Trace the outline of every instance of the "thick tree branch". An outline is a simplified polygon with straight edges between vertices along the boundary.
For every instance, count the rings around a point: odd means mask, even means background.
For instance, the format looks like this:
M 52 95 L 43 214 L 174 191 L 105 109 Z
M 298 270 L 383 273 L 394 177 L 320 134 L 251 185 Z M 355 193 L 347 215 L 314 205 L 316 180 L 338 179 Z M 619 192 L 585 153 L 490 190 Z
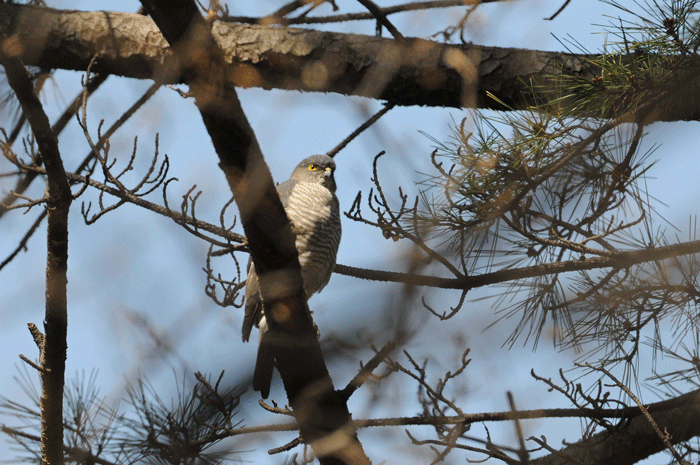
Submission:
M 349 94 L 381 99 L 397 105 L 420 105 L 458 107 L 503 108 L 499 103 L 487 97 L 487 93 L 493 94 L 515 109 L 524 108 L 542 99 L 543 95 L 523 95 L 528 83 L 544 82 L 550 74 L 566 74 L 591 78 L 601 71 L 583 66 L 584 57 L 570 54 L 471 45 L 447 45 L 428 40 L 407 39 L 399 45 L 395 39 L 299 29 L 217 22 L 213 25 L 212 33 L 226 59 L 228 77 L 238 86 Z M 98 57 L 92 70 L 141 79 L 156 77 L 166 83 L 182 82 L 182 76 L 165 71 L 173 60 L 172 51 L 150 18 L 128 13 L 62 11 L 21 5 L 0 4 L 0 32 L 17 39 L 18 53 L 27 65 L 84 71 L 93 57 Z
M 68 214 L 72 196 L 58 148 L 58 141 L 39 100 L 26 70 L 18 58 L 5 55 L 7 48 L 0 51 L 0 61 L 5 68 L 7 80 L 17 97 L 38 144 L 40 156 L 46 168 L 47 178 L 47 207 L 48 212 L 45 326 L 45 337 L 40 352 L 42 391 L 41 402 L 41 443 L 42 463 L 48 465 L 63 464 L 63 418 L 62 413 L 65 365 L 67 346 L 67 302 L 66 297 L 68 245 Z
M 533 465 L 553 465 L 577 463 L 604 465 L 631 465 L 665 449 L 664 443 L 658 436 L 647 419 L 642 414 L 630 421 L 627 427 L 613 433 L 602 432 L 538 459 L 532 459 L 529 463 Z M 670 435 L 670 443 L 677 444 L 700 435 L 700 421 L 696 421 L 700 413 L 700 392 L 696 390 L 669 400 L 649 405 L 648 409 L 654 421 L 662 431 L 667 431 Z
M 522 110 L 562 96 L 554 80 L 554 76 L 576 77 L 594 83 L 605 71 L 591 61 L 595 55 L 588 55 L 481 46 L 472 44 L 455 45 L 420 39 L 400 40 L 284 27 L 215 22 L 211 31 L 228 65 L 221 70 L 235 86 L 336 93 L 380 99 L 395 105 L 415 105 Z M 151 19 L 130 13 L 69 11 L 1 3 L 0 8 L 0 33 L 9 36 L 6 44 L 26 65 L 84 71 L 93 58 L 97 58 L 93 71 L 143 79 L 153 78 L 162 83 L 184 82 L 185 77 L 173 71 L 178 69 L 172 51 Z M 700 120 L 700 89 L 697 85 L 699 64 L 696 57 L 686 57 L 671 86 L 662 86 L 655 90 L 664 96 L 646 117 L 645 123 L 656 121 Z M 580 109 L 581 115 L 608 118 L 611 109 L 584 104 Z M 631 55 L 615 57 L 616 63 L 635 58 Z

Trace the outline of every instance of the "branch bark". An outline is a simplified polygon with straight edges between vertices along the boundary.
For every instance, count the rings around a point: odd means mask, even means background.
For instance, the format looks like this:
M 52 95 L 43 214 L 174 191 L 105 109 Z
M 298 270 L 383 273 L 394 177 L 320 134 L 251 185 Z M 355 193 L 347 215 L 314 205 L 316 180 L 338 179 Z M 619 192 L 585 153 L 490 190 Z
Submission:
M 416 105 L 505 109 L 497 102 L 486 95 L 490 92 L 515 109 L 522 109 L 542 99 L 543 95 L 528 94 L 526 83 L 545 83 L 549 75 L 564 74 L 591 78 L 601 72 L 584 64 L 584 55 L 471 45 L 448 45 L 428 40 L 407 38 L 399 44 L 396 40 L 378 37 L 317 31 L 275 26 L 264 26 L 218 22 L 213 24 L 212 33 L 223 54 L 227 76 L 236 86 L 337 93 L 381 99 L 399 105 Z M 83 71 L 93 57 L 98 57 L 92 71 L 142 79 L 157 78 L 168 84 L 182 82 L 182 76 L 163 72 L 174 59 L 172 50 L 150 18 L 128 13 L 63 11 L 24 5 L 0 4 L 0 34 L 16 37 L 21 58 L 27 65 Z
M 554 77 L 564 75 L 591 80 L 603 74 L 603 70 L 591 63 L 592 55 L 481 46 L 472 44 L 454 45 L 413 38 L 398 41 L 379 37 L 316 31 L 287 27 L 215 22 L 212 28 L 212 34 L 228 65 L 222 70 L 236 86 L 356 95 L 383 100 L 395 105 L 411 105 L 480 108 L 500 110 L 522 110 L 562 96 L 555 91 Z M 142 79 L 154 78 L 165 84 L 184 82 L 184 76 L 167 72 L 175 59 L 170 48 L 151 19 L 128 13 L 66 11 L 32 6 L 1 3 L 0 8 L 0 33 L 14 40 L 13 48 L 25 64 L 50 69 L 85 70 L 94 56 L 98 60 L 92 71 Z M 670 85 L 657 88 L 665 96 L 646 117 L 645 124 L 657 121 L 700 120 L 699 60 L 691 57 L 684 63 L 682 73 L 675 76 Z M 610 110 L 588 105 L 581 108 L 581 115 L 605 118 L 611 117 Z M 615 61 L 623 61 L 630 57 L 616 56 Z
M 7 80 L 17 97 L 38 144 L 40 156 L 46 168 L 47 178 L 47 206 L 48 216 L 47 241 L 46 297 L 44 327 L 45 336 L 39 345 L 42 388 L 40 403 L 41 415 L 41 443 L 42 465 L 63 465 L 63 420 L 62 413 L 65 365 L 67 347 L 67 301 L 66 297 L 68 246 L 68 215 L 72 197 L 68 181 L 59 152 L 57 138 L 35 92 L 34 87 L 25 68 L 16 56 L 8 55 L 5 41 L 0 48 L 0 61 L 5 69 Z

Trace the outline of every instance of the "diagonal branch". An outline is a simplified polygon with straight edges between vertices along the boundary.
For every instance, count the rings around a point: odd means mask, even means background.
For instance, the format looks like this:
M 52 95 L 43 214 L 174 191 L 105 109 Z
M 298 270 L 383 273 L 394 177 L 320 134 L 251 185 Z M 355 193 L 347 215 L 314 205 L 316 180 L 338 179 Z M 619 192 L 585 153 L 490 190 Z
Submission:
M 358 0 L 358 2 L 364 6 L 376 19 L 378 24 L 377 28 L 378 32 L 381 28 L 381 26 L 385 27 L 392 35 L 395 39 L 403 41 L 404 37 L 392 23 L 388 20 L 386 16 L 376 4 L 371 0 Z
M 174 74 L 182 76 L 189 85 L 220 160 L 220 166 L 233 192 L 260 284 L 263 307 L 270 330 L 279 335 L 279 345 L 270 344 L 269 348 L 274 356 L 303 438 L 312 447 L 322 463 L 370 463 L 354 432 L 346 429 L 351 417 L 344 402 L 328 402 L 334 391 L 315 333 L 302 282 L 295 237 L 254 133 L 242 109 L 233 83 L 227 76 L 224 58 L 207 24 L 192 0 L 141 0 L 144 6 L 154 20 L 177 55 L 182 68 L 169 70 Z
M 389 103 L 371 117 L 332 149 L 326 153 L 329 157 L 334 157 L 350 143 L 351 141 L 381 118 L 385 114 L 393 108 L 394 108 L 394 104 Z
M 29 240 L 36 231 L 38 227 L 43 221 L 47 214 L 45 209 L 37 218 L 23 237 L 20 241 L 18 245 L 12 253 L 4 260 L 0 264 L 0 271 L 17 256 L 19 252 L 27 250 L 27 244 Z

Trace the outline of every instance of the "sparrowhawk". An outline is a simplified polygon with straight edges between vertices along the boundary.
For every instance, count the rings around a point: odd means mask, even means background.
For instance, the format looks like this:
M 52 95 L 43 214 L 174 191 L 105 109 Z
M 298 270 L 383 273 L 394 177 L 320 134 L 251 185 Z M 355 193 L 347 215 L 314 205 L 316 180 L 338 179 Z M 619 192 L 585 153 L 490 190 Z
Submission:
M 279 196 L 296 236 L 296 242 L 304 287 L 307 298 L 319 291 L 328 283 L 336 263 L 336 257 L 341 235 L 341 226 L 338 200 L 335 194 L 336 186 L 334 177 L 335 163 L 331 157 L 324 155 L 315 155 L 305 159 L 296 166 L 289 180 L 277 186 Z M 251 260 L 248 266 L 248 273 L 245 296 L 245 313 L 242 330 L 243 342 L 248 341 L 253 325 L 260 327 L 260 341 L 253 382 L 254 389 L 260 391 L 263 398 L 268 398 L 274 363 L 271 355 L 262 344 L 267 327 L 263 312 L 257 275 Z

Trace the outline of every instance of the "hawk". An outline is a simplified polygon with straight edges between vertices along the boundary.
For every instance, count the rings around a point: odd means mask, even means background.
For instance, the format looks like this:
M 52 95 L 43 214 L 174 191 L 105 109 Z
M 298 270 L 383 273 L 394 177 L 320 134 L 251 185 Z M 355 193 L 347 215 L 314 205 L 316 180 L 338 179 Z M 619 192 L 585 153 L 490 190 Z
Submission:
M 341 235 L 339 203 L 335 194 L 336 186 L 334 177 L 335 163 L 331 157 L 324 155 L 315 155 L 302 160 L 295 168 L 289 180 L 277 186 L 279 196 L 296 236 L 296 242 L 304 287 L 307 298 L 324 288 L 330 279 L 336 263 L 336 257 Z M 263 312 L 257 275 L 253 263 L 249 260 L 245 297 L 245 313 L 242 330 L 243 342 L 248 342 L 253 325 L 260 327 L 260 342 L 264 337 L 267 327 Z M 260 343 L 259 347 L 252 387 L 266 399 L 269 394 L 270 386 L 274 364 L 271 354 Z

